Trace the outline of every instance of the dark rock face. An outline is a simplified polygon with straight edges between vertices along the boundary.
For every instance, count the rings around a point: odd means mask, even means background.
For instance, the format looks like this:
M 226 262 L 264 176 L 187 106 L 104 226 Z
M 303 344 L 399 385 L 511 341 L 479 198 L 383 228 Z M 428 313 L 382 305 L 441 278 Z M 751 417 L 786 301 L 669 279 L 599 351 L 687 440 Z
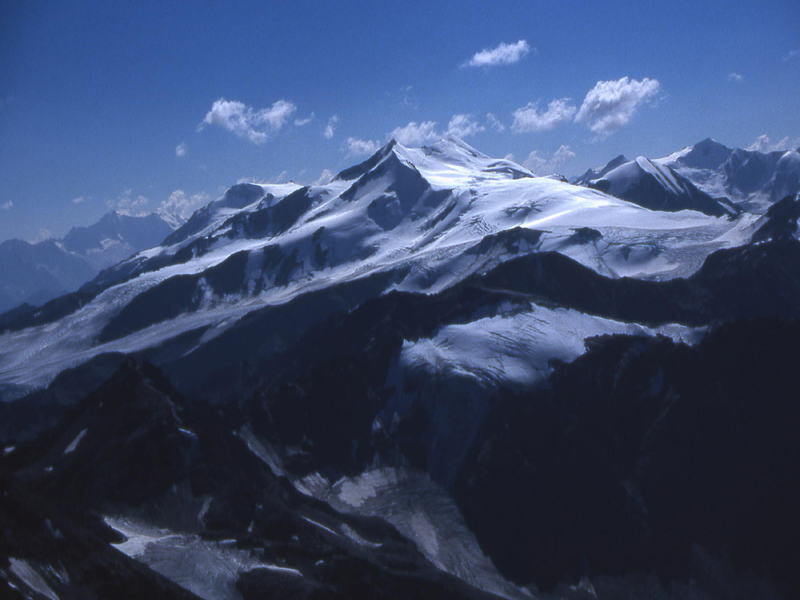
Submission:
M 114 532 L 95 519 L 76 518 L 22 484 L 6 472 L 0 472 L 0 557 L 0 595 L 4 598 L 35 598 L 58 597 L 66 600 L 115 598 L 132 600 L 145 597 L 181 600 L 197 599 L 196 596 L 111 547 L 108 542 L 116 541 Z
M 793 428 L 800 415 L 796 390 L 800 380 L 793 366 L 800 357 L 797 341 L 799 321 L 739 321 L 719 328 L 694 349 L 667 341 L 619 337 L 598 340 L 589 353 L 556 371 L 547 388 L 530 394 L 504 395 L 494 401 L 480 437 L 454 488 L 455 496 L 481 543 L 504 573 L 516 580 L 548 584 L 593 573 L 656 572 L 667 578 L 688 577 L 693 544 L 729 557 L 736 568 L 770 578 L 788 598 L 800 592 L 796 540 L 800 532 L 800 520 L 790 507 L 800 502 L 800 487 L 796 475 L 800 466 L 800 453 Z
M 487 598 L 492 597 L 429 565 L 411 543 L 380 519 L 341 515 L 325 504 L 299 493 L 284 479 L 277 477 L 232 429 L 239 421 L 233 413 L 201 403 L 190 403 L 176 391 L 156 368 L 127 360 L 114 375 L 74 409 L 58 425 L 29 444 L 20 446 L 4 458 L 3 466 L 47 498 L 57 501 L 70 519 L 87 519 L 87 515 L 124 516 L 145 521 L 152 526 L 171 529 L 174 535 L 204 540 L 205 547 L 214 547 L 222 539 L 235 540 L 225 548 L 264 566 L 245 570 L 235 576 L 236 586 L 243 597 L 403 598 L 412 593 L 421 598 Z M 105 554 L 95 549 L 85 550 L 86 539 L 67 537 L 54 548 L 35 548 L 30 556 L 38 564 L 62 555 L 68 563 L 83 551 L 94 553 L 84 562 L 96 562 L 97 582 L 112 578 L 122 567 L 103 562 Z M 176 588 L 139 564 L 137 570 L 174 592 Z M 8 540 L 0 549 L 0 557 L 23 557 Z M 104 544 L 103 549 L 127 566 L 133 562 Z M 59 523 L 46 507 L 41 509 L 41 523 Z M 0 520 L 11 514 L 22 510 L 15 506 L 6 508 L 0 500 Z M 97 524 L 109 542 L 111 532 Z M 61 585 L 71 593 L 80 588 Z M 176 597 L 190 597 L 178 590 Z M 74 569 L 86 569 L 81 562 Z
M 800 195 L 788 196 L 777 202 L 769 208 L 760 227 L 752 236 L 752 242 L 760 242 L 770 240 L 790 240 L 796 238 L 800 216 Z

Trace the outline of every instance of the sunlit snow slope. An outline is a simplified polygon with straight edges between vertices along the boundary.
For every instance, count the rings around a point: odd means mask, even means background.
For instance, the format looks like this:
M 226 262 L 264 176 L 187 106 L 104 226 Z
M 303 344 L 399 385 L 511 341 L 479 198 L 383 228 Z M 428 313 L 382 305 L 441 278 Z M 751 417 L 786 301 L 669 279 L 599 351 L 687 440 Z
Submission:
M 137 255 L 108 270 L 84 288 L 86 294 L 69 309 L 53 309 L 54 319 L 33 315 L 0 335 L 0 382 L 8 398 L 48 383 L 58 372 L 106 352 L 133 352 L 157 346 L 188 332 L 199 331 L 195 348 L 212 340 L 253 310 L 282 304 L 314 291 L 384 273 L 379 294 L 393 289 L 432 294 L 517 255 L 554 250 L 607 277 L 666 279 L 688 276 L 715 250 L 745 243 L 753 233 L 754 216 L 746 214 L 733 219 L 712 217 L 695 211 L 656 212 L 597 191 L 549 178 L 539 178 L 513 162 L 489 158 L 451 136 L 432 146 L 414 149 L 391 142 L 367 161 L 343 172 L 326 186 L 240 184 L 232 188 L 220 199 L 201 209 L 160 246 Z

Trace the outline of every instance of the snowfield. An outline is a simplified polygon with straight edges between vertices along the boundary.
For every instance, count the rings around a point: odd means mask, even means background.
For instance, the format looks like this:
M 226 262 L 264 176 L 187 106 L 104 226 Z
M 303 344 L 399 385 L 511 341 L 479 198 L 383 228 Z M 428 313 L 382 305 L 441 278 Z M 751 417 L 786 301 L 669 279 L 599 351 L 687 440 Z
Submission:
M 557 251 L 606 276 L 663 279 L 689 276 L 715 250 L 748 242 L 757 216 L 746 214 L 736 219 L 716 218 L 692 211 L 654 212 L 603 193 L 550 178 L 536 177 L 518 164 L 485 156 L 452 136 L 430 147 L 411 149 L 391 142 L 368 161 L 341 174 L 328 185 L 302 188 L 296 185 L 240 185 L 199 211 L 161 246 L 142 252 L 104 273 L 105 289 L 81 308 L 52 322 L 0 335 L 0 383 L 7 399 L 48 384 L 58 373 L 106 352 L 130 353 L 156 347 L 184 333 L 204 329 L 201 346 L 256 309 L 288 302 L 310 292 L 378 273 L 395 273 L 386 290 L 435 293 L 512 256 L 539 251 Z M 134 301 L 179 278 L 196 277 L 191 303 L 164 319 L 156 318 L 110 340 L 102 333 Z M 233 271 L 232 263 L 244 255 L 246 265 L 233 290 L 215 287 L 214 278 Z M 494 328 L 475 325 L 467 338 L 471 348 L 497 337 Z M 513 367 L 507 363 L 510 378 L 531 378 L 530 367 Z M 441 345 L 433 341 L 414 350 L 421 357 Z M 590 230 L 589 239 L 575 233 Z M 526 343 L 521 337 L 511 345 Z M 519 356 L 522 363 L 533 357 Z

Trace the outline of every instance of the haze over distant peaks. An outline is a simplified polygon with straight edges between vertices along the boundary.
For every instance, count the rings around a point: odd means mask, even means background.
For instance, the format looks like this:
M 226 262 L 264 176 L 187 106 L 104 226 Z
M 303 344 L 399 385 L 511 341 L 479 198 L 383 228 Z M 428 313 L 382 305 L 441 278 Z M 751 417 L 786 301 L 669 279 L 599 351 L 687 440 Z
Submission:
M 39 305 L 51 299 L 74 290 L 106 268 L 113 265 L 135 253 L 158 244 L 172 231 L 172 227 L 159 216 L 152 214 L 142 217 L 127 216 L 113 211 L 103 216 L 98 222 L 86 227 L 74 227 L 61 239 L 49 239 L 33 244 L 20 240 L 9 240 L 0 244 L 0 313 L 24 303 Z

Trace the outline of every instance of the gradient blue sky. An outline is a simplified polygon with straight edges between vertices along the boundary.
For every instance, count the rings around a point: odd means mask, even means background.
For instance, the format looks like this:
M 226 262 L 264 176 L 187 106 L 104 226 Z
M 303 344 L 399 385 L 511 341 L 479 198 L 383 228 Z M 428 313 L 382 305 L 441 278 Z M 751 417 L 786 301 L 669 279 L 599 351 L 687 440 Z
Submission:
M 412 122 L 399 136 L 421 140 L 446 132 L 454 115 L 465 115 L 452 128 L 467 133 L 465 139 L 484 153 L 499 157 L 510 155 L 540 172 L 552 170 L 574 175 L 620 154 L 659 157 L 710 136 L 730 146 L 748 147 L 765 134 L 773 145 L 800 144 L 800 3 L 795 0 L 624 2 L 516 0 L 339 1 L 201 2 L 4 0 L 0 5 L 0 239 L 64 234 L 73 224 L 89 224 L 113 206 L 134 212 L 153 211 L 172 196 L 175 208 L 203 202 L 240 180 L 314 182 L 327 169 L 333 173 L 362 159 L 365 152 Z M 475 54 L 501 45 L 517 44 L 505 53 L 507 64 L 468 66 Z M 335 116 L 332 136 L 324 133 Z M 222 98 L 235 104 L 212 106 Z

